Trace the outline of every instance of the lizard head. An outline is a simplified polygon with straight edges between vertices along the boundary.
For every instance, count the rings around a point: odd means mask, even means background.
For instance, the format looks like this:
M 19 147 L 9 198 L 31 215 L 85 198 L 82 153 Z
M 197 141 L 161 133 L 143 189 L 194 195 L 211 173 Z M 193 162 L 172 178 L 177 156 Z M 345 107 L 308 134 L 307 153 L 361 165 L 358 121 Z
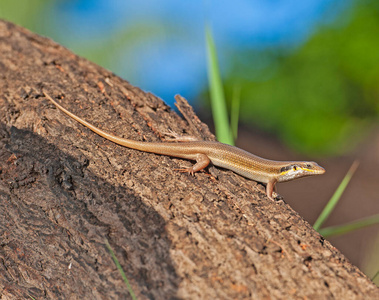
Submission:
M 297 178 L 314 175 L 317 175 L 325 173 L 325 169 L 320 166 L 315 162 L 290 162 L 285 166 L 283 166 L 280 170 L 279 178 L 279 182 L 289 181 Z

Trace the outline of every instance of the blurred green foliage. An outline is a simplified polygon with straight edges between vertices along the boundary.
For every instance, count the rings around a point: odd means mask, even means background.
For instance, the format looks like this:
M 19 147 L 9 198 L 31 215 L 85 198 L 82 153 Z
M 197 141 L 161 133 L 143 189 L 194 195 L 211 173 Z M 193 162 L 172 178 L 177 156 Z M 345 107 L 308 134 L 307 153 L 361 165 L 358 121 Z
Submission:
M 0 18 L 10 21 L 26 28 L 36 33 L 48 36 L 63 45 L 70 48 L 74 52 L 118 74 L 122 74 L 125 66 L 127 66 L 135 72 L 139 72 L 139 67 L 132 52 L 134 48 L 128 45 L 139 45 L 142 49 L 150 46 L 149 41 L 163 39 L 168 35 L 173 34 L 179 34 L 177 28 L 172 28 L 164 27 L 161 23 L 144 19 L 139 23 L 132 27 L 118 27 L 113 31 L 106 34 L 99 34 L 97 38 L 84 36 L 80 38 L 71 32 L 69 28 L 59 30 L 58 27 L 64 27 L 65 21 L 69 23 L 69 17 L 61 11 L 59 11 L 59 3 L 65 1 L 39 0 L 16 1 L 14 0 L 0 0 Z M 122 58 L 123 64 L 119 64 Z
M 46 15 L 40 13 L 47 10 L 52 0 L 30 0 L 26 1 L 4 0 L 0 0 L 0 18 L 7 20 L 22 26 L 34 32 L 38 32 L 42 34 L 46 34 L 43 29 L 48 27 L 45 22 L 48 18 L 48 15 Z
M 283 50 L 259 52 L 255 50 L 247 51 L 239 55 L 234 64 L 235 68 L 226 82 L 227 98 L 231 100 L 234 83 L 239 82 L 242 88 L 241 120 L 274 133 L 291 147 L 299 151 L 314 155 L 328 155 L 345 153 L 369 132 L 371 125 L 379 119 L 379 1 L 357 1 L 355 6 L 333 23 L 319 28 L 316 32 L 305 44 L 289 53 Z

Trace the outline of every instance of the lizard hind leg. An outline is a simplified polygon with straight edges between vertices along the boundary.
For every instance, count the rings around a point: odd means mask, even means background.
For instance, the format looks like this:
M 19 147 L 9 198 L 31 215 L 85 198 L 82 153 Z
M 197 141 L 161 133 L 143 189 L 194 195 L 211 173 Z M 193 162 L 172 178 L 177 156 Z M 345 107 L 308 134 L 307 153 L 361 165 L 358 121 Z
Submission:
M 178 169 L 174 169 L 176 170 L 184 173 L 188 173 L 192 175 L 194 175 L 194 173 L 199 171 L 205 168 L 209 165 L 210 161 L 210 160 L 207 155 L 203 154 L 198 154 L 196 158 L 196 162 L 193 166 L 185 168 Z

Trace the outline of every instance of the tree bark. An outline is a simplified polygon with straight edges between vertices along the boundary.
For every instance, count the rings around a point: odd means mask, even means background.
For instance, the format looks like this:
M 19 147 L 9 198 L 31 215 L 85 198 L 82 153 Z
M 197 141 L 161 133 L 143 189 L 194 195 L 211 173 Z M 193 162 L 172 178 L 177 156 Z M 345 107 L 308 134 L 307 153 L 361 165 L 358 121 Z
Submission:
M 188 134 L 210 140 L 215 139 L 182 98 L 178 97 L 180 109 L 187 119 L 182 119 L 158 98 L 135 87 L 108 71 L 72 53 L 56 43 L 5 21 L 0 21 L 0 235 L 0 287 L 2 299 L 92 299 L 128 299 L 130 295 L 105 245 L 108 239 L 138 299 L 284 299 L 373 299 L 378 296 L 378 288 L 358 269 L 286 204 L 270 201 L 265 195 L 263 186 L 228 171 L 211 167 L 192 176 L 174 170 L 193 162 L 131 150 L 109 142 L 60 112 L 42 95 L 44 91 L 57 98 L 64 107 L 106 131 L 135 140 L 160 141 L 162 133 L 172 130 L 181 134 Z

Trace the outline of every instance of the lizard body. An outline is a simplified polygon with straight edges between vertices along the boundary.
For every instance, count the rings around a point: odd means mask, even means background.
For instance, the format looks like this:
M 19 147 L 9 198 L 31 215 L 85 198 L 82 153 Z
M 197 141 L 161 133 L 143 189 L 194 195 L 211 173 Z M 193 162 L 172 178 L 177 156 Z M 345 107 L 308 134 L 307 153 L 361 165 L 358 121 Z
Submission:
M 179 143 L 167 142 L 143 142 L 117 137 L 102 130 L 75 115 L 63 107 L 45 93 L 45 96 L 58 108 L 72 118 L 99 135 L 115 143 L 123 146 L 141 151 L 181 158 L 196 161 L 196 163 L 191 167 L 179 170 L 192 174 L 205 168 L 211 162 L 217 166 L 225 168 L 250 179 L 266 184 L 266 193 L 269 199 L 273 199 L 272 195 L 277 182 L 283 182 L 307 176 L 323 174 L 326 170 L 314 162 L 298 161 L 278 161 L 270 160 L 259 157 L 239 148 L 218 142 L 193 140 L 191 141 L 182 141 L 178 138 Z

